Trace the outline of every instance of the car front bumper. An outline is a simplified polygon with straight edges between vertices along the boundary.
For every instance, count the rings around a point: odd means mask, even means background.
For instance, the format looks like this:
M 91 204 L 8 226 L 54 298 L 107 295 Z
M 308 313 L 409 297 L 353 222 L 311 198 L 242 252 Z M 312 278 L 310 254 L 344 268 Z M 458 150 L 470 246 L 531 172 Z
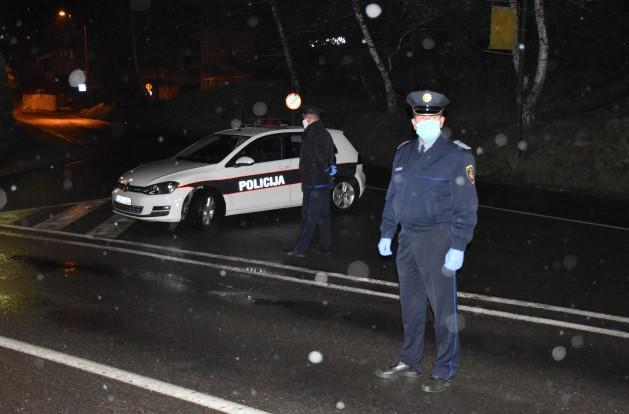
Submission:
M 170 194 L 149 195 L 142 193 L 127 191 L 116 187 L 112 192 L 112 204 L 114 212 L 121 215 L 141 220 L 161 222 L 177 222 L 181 221 L 181 214 L 184 201 L 192 189 L 190 188 L 178 188 Z

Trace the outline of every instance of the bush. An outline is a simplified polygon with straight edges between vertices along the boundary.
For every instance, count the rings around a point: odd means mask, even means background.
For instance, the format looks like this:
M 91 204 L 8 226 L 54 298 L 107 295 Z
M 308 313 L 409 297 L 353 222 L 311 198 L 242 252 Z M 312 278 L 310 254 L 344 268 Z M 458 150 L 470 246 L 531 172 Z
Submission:
M 0 157 L 4 160 L 8 158 L 17 141 L 16 135 L 15 122 L 12 114 L 13 106 L 13 102 L 11 90 L 9 86 L 9 80 L 3 55 L 0 52 Z

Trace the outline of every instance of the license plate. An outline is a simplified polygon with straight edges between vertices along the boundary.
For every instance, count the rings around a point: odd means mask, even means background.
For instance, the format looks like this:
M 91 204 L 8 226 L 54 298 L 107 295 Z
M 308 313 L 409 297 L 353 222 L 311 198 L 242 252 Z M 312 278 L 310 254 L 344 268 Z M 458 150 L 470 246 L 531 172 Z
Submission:
M 115 197 L 115 201 L 121 204 L 130 205 L 131 205 L 131 198 L 129 197 L 123 196 L 119 194 L 116 194 Z

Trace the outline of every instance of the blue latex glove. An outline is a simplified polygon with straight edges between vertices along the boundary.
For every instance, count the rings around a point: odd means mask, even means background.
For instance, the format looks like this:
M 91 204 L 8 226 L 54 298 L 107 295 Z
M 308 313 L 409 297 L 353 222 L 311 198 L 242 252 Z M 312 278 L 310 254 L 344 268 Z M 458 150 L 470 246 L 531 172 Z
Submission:
M 337 166 L 334 164 L 332 164 L 332 165 L 324 170 L 324 172 L 326 172 L 331 176 L 335 176 L 337 172 Z
M 393 241 L 389 238 L 381 238 L 378 244 L 378 248 L 380 255 L 384 256 L 388 256 L 392 255 L 391 246 L 391 241 Z
M 451 248 L 450 248 L 445 256 L 444 267 L 448 270 L 452 271 L 456 271 L 460 269 L 463 265 L 464 253 L 463 251 Z

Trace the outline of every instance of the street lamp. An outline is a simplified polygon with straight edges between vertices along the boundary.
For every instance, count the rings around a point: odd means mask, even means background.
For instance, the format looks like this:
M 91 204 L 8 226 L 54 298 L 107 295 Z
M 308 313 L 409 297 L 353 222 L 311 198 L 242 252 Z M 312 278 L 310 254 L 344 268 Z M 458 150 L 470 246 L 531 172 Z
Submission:
M 88 69 L 88 60 L 87 37 L 87 29 L 86 24 L 82 24 L 83 33 L 84 41 L 83 47 L 84 55 L 84 71 L 87 77 Z M 58 11 L 57 15 L 62 18 L 65 18 L 72 19 L 72 15 L 64 10 L 62 9 Z
M 302 101 L 301 97 L 297 92 L 293 91 L 286 96 L 285 100 L 285 104 L 287 108 L 291 110 L 291 125 L 295 125 L 295 111 L 299 109 L 301 106 Z

